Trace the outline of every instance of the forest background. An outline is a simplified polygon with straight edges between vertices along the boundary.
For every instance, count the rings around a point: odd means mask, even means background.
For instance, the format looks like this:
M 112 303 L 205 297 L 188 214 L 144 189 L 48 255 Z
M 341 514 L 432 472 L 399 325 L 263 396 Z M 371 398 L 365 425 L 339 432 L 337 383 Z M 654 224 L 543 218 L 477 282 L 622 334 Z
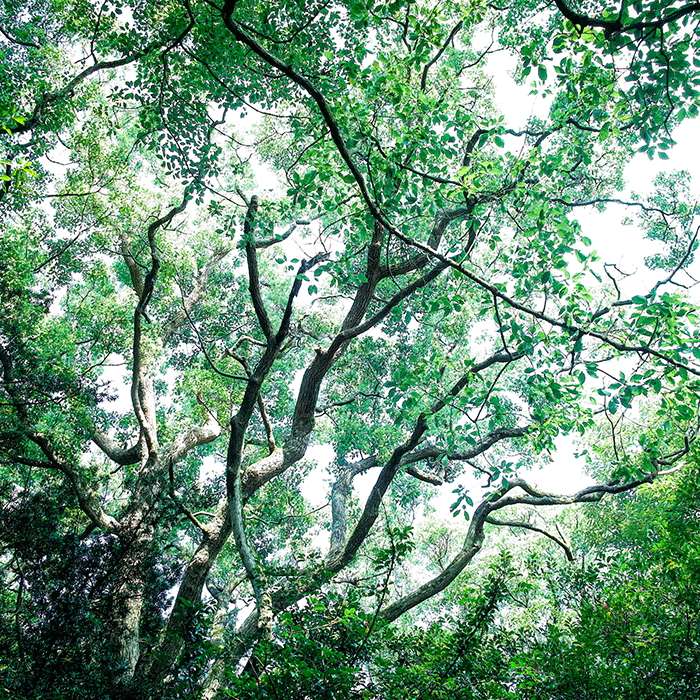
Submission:
M 0 693 L 10 698 L 700 698 L 700 511 L 698 461 L 700 337 L 692 268 L 697 247 L 698 204 L 687 173 L 661 168 L 645 195 L 626 188 L 625 167 L 642 153 L 655 165 L 667 160 L 676 127 L 698 115 L 700 5 L 666 0 L 461 2 L 295 0 L 282 2 L 4 0 L 0 13 L 1 236 L 0 279 Z M 624 225 L 630 248 L 648 250 L 642 275 L 597 254 L 581 223 L 592 210 L 611 237 Z M 515 84 L 536 96 L 513 125 L 496 108 L 491 56 L 509 55 Z M 588 487 L 552 494 L 536 486 L 540 465 L 572 466 L 556 452 L 563 439 L 586 463 Z M 325 472 L 314 460 L 324 451 L 332 457 Z

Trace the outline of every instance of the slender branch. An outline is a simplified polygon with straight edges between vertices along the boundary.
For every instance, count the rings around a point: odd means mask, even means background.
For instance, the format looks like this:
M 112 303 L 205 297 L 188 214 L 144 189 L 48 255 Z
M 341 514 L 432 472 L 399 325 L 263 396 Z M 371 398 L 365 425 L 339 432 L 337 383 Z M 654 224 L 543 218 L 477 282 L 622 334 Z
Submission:
M 209 365 L 214 372 L 220 376 L 230 379 L 246 381 L 250 377 L 246 377 L 229 373 L 219 369 L 209 354 L 209 353 L 199 331 L 183 301 L 183 311 L 185 316 L 188 320 L 197 338 L 200 347 Z M 230 356 L 236 358 L 235 354 L 227 350 L 226 353 Z
M 115 531 L 119 526 L 118 521 L 103 510 L 98 493 L 89 483 L 80 469 L 61 460 L 50 438 L 34 430 L 30 415 L 15 385 L 11 357 L 4 347 L 0 344 L 0 365 L 3 371 L 3 386 L 19 419 L 19 424 L 24 434 L 33 444 L 37 446 L 46 459 L 40 460 L 13 454 L 13 459 L 18 463 L 61 472 L 67 478 L 82 510 L 95 527 L 99 527 L 106 531 Z
M 260 58 L 266 63 L 279 71 L 303 89 L 316 103 L 330 132 L 333 141 L 339 153 L 348 166 L 360 189 L 362 195 L 366 202 L 372 202 L 368 192 L 364 179 L 358 168 L 355 164 L 348 150 L 337 123 L 323 94 L 306 78 L 297 72 L 289 65 L 269 52 L 261 45 L 243 31 L 233 19 L 232 15 L 236 4 L 235 0 L 227 0 L 222 10 L 222 18 L 226 27 L 239 42 L 247 46 Z M 376 212 L 376 207 L 372 204 L 372 209 Z
M 255 240 L 254 243 L 256 250 L 264 249 L 290 238 L 288 237 L 295 231 L 298 226 L 302 226 L 309 225 L 310 222 L 306 220 L 298 220 L 291 224 L 282 234 L 274 235 L 264 239 Z M 240 247 L 244 247 L 246 242 L 241 240 Z
M 222 246 L 216 250 L 198 272 L 196 280 L 192 290 L 186 297 L 182 293 L 182 309 L 176 311 L 164 325 L 161 337 L 164 344 L 167 344 L 171 338 L 189 317 L 193 309 L 200 299 L 206 288 L 211 273 L 219 262 L 225 258 L 231 250 L 231 246 Z
M 85 69 L 78 74 L 63 87 L 53 92 L 46 93 L 37 101 L 31 117 L 25 120 L 23 124 L 7 128 L 11 133 L 16 134 L 26 133 L 38 125 L 47 106 L 64 98 L 72 95 L 76 87 L 91 75 L 97 72 L 127 65 L 146 56 L 155 48 L 157 44 L 151 44 L 141 51 L 135 52 L 122 58 L 109 61 L 100 61 Z
M 345 567 L 355 556 L 377 518 L 379 513 L 379 507 L 388 488 L 399 468 L 401 463 L 401 459 L 419 443 L 428 426 L 425 414 L 421 414 L 418 419 L 411 435 L 403 444 L 396 448 L 380 473 L 374 486 L 368 498 L 362 513 L 354 529 L 341 553 L 331 561 L 327 561 L 326 567 L 335 573 Z
M 176 492 L 175 488 L 173 462 L 171 459 L 169 465 L 169 494 L 172 500 L 177 504 L 181 511 L 196 528 L 202 532 L 206 532 L 206 531 L 195 515 L 191 510 L 186 507 Z
M 541 534 L 550 539 L 560 546 L 564 551 L 568 561 L 573 562 L 574 558 L 570 548 L 563 539 L 557 537 L 551 533 L 543 529 L 524 521 L 506 520 L 500 520 L 488 515 L 484 521 L 490 524 L 503 527 L 511 527 L 525 529 Z
M 254 309 L 263 333 L 269 342 L 273 339 L 273 330 L 263 302 L 260 286 L 259 270 L 257 262 L 256 247 L 254 242 L 253 229 L 254 222 L 258 207 L 258 197 L 254 194 L 249 202 L 244 222 L 244 235 L 243 240 L 247 258 L 249 277 L 249 290 Z
M 431 61 L 424 67 L 421 78 L 421 91 L 425 92 L 429 70 L 439 59 L 457 34 L 463 27 L 463 22 L 459 21 L 451 31 L 448 37 Z
M 322 252 L 309 259 L 306 259 L 301 262 L 290 291 L 284 313 L 277 333 L 275 338 L 275 342 L 280 345 L 287 335 L 289 331 L 294 300 L 298 294 L 302 284 L 305 279 L 305 274 L 319 263 L 328 259 L 329 253 Z
M 14 44 L 37 49 L 42 47 L 37 43 L 22 40 L 12 35 L 4 28 L 0 25 L 0 32 L 9 42 Z
M 700 377 L 700 370 L 686 363 L 679 361 L 668 355 L 648 346 L 640 345 L 631 345 L 616 340 L 600 332 L 569 321 L 562 321 L 519 302 L 468 269 L 462 264 L 441 254 L 437 251 L 424 244 L 409 238 L 398 232 L 393 232 L 402 240 L 431 255 L 455 269 L 489 293 L 505 302 L 510 306 L 530 316 L 567 331 L 573 335 L 578 334 L 595 338 L 621 352 L 630 353 L 636 353 L 652 356 L 679 369 L 683 369 L 695 375 Z
M 382 398 L 381 394 L 372 393 L 372 394 L 360 391 L 358 391 L 349 398 L 347 399 L 331 402 L 320 407 L 316 411 L 316 415 L 318 416 L 326 414 L 334 408 L 346 406 L 355 402 L 359 397 L 370 398 Z

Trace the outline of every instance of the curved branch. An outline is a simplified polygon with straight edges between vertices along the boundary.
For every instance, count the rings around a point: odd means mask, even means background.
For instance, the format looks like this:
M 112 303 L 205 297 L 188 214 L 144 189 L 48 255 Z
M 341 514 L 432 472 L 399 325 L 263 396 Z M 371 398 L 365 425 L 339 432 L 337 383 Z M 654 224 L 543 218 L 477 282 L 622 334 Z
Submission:
M 12 460 L 20 464 L 60 472 L 67 478 L 78 501 L 80 508 L 92 523 L 91 528 L 98 527 L 106 531 L 117 531 L 120 526 L 119 521 L 104 511 L 101 505 L 99 495 L 86 480 L 77 468 L 65 463 L 57 457 L 49 440 L 36 433 L 27 433 L 27 437 L 40 447 L 42 451 L 47 457 L 46 461 L 29 458 L 18 455 L 11 455 Z
M 461 273 L 476 284 L 513 308 L 553 326 L 565 330 L 573 335 L 578 334 L 596 339 L 620 352 L 629 353 L 637 353 L 654 357 L 678 369 L 681 369 L 700 377 L 700 370 L 686 363 L 678 361 L 668 355 L 648 346 L 638 345 L 630 345 L 616 340 L 600 332 L 572 322 L 563 321 L 529 307 L 519 302 L 502 291 L 496 286 L 488 282 L 469 270 L 462 264 L 441 254 L 427 245 L 411 239 L 392 228 L 392 233 L 405 242 L 427 253 Z
M 46 460 L 39 460 L 18 455 L 10 455 L 18 463 L 61 472 L 67 478 L 82 510 L 91 521 L 93 526 L 109 531 L 115 531 L 119 526 L 118 521 L 103 510 L 99 495 L 86 479 L 80 469 L 63 461 L 57 453 L 51 439 L 33 429 L 30 416 L 24 403 L 15 386 L 11 356 L 0 344 L 0 363 L 3 373 L 3 386 L 19 419 L 19 424 L 26 438 L 39 448 Z
M 212 442 L 220 436 L 221 432 L 221 426 L 213 414 L 208 414 L 207 422 L 203 425 L 192 428 L 187 432 L 176 437 L 169 448 L 167 456 L 168 461 L 174 464 L 180 461 L 192 450 L 198 446 Z
M 109 459 L 122 466 L 138 463 L 141 458 L 141 445 L 139 441 L 131 447 L 126 449 L 118 447 L 118 443 L 107 435 L 96 430 L 92 438 L 94 443 L 102 450 Z
M 38 125 L 47 106 L 66 97 L 70 97 L 77 86 L 94 73 L 127 65 L 147 55 L 155 48 L 157 44 L 151 44 L 142 51 L 138 51 L 122 58 L 109 61 L 100 61 L 85 69 L 68 82 L 64 87 L 52 92 L 45 93 L 37 102 L 31 117 L 25 120 L 23 124 L 8 128 L 9 133 L 18 134 L 29 132 Z
M 485 522 L 494 525 L 504 527 L 511 527 L 525 529 L 541 534 L 550 539 L 560 546 L 564 551 L 568 561 L 573 562 L 574 558 L 570 548 L 563 539 L 561 539 L 543 529 L 524 521 L 506 520 L 500 520 L 490 516 L 485 518 Z
M 453 461 L 468 461 L 482 454 L 495 444 L 505 439 L 525 437 L 532 429 L 534 424 L 520 427 L 500 427 L 492 431 L 479 442 L 468 450 L 458 450 L 448 451 L 433 445 L 427 445 L 413 452 L 405 457 L 403 463 L 408 465 L 428 459 L 434 459 L 446 456 Z
M 29 41 L 25 41 L 18 38 L 10 34 L 4 27 L 0 26 L 0 32 L 10 43 L 31 48 L 41 49 L 40 44 Z
M 406 466 L 406 473 L 423 482 L 436 486 L 441 486 L 444 482 L 442 478 L 436 475 L 427 473 L 420 470 L 416 467 L 412 465 Z
M 264 249 L 276 244 L 285 240 L 296 230 L 297 226 L 309 225 L 310 222 L 306 220 L 298 220 L 291 224 L 287 230 L 280 234 L 271 236 L 264 239 L 255 240 L 254 243 L 256 250 Z M 245 242 L 241 241 L 239 245 L 241 248 L 245 248 Z
M 650 29 L 657 29 L 680 19 L 689 14 L 700 11 L 700 3 L 695 2 L 689 4 L 655 20 L 630 22 L 629 24 L 623 24 L 620 12 L 616 20 L 605 20 L 592 18 L 574 11 L 562 0 L 555 0 L 555 4 L 565 18 L 582 28 L 599 28 L 604 30 L 606 38 L 610 38 L 617 33 L 649 30 Z
M 481 502 L 474 512 L 470 526 L 461 550 L 440 574 L 386 608 L 380 617 L 387 623 L 396 619 L 407 611 L 444 590 L 466 567 L 480 550 L 484 540 L 484 525 L 488 520 L 492 512 L 510 505 L 525 504 L 536 506 L 549 505 L 564 505 L 574 503 L 598 501 L 606 494 L 621 493 L 632 490 L 645 483 L 652 483 L 657 475 L 652 474 L 624 484 L 615 484 L 611 483 L 591 486 L 572 495 L 559 495 L 542 492 L 531 486 L 522 479 L 514 479 L 501 487 Z M 522 488 L 526 495 L 505 498 L 507 494 L 515 488 Z

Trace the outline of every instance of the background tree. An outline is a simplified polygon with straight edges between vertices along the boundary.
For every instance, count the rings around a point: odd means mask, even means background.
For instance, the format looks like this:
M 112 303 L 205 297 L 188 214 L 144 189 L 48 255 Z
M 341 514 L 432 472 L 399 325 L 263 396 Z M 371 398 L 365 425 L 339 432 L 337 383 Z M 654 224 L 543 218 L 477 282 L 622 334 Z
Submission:
M 675 483 L 655 484 L 618 500 L 591 505 L 577 512 L 578 523 L 568 522 L 576 563 L 569 562 L 557 545 L 545 539 L 524 549 L 511 541 L 490 554 L 491 563 L 469 577 L 452 595 L 436 604 L 428 630 L 409 626 L 397 633 L 395 628 L 386 628 L 375 642 L 373 662 L 368 663 L 372 697 L 401 697 L 411 692 L 415 697 L 520 698 L 651 698 L 698 697 L 697 529 L 694 523 L 697 511 L 696 469 L 692 469 Z
M 480 3 L 214 3 L 183 0 L 163 3 L 4 3 L 2 16 L 3 224 L 0 441 L 3 479 L 3 684 L 16 696 L 215 694 L 239 687 L 235 669 L 245 663 L 244 675 L 302 673 L 296 661 L 267 653 L 303 617 L 311 627 L 344 627 L 307 640 L 323 661 L 329 634 L 351 635 L 350 665 L 360 663 L 373 632 L 446 589 L 481 551 L 487 526 L 522 528 L 511 507 L 590 502 L 655 481 L 696 448 L 700 352 L 695 303 L 681 293 L 697 242 L 692 220 L 697 209 L 683 174 L 662 176 L 652 198 L 626 203 L 644 235 L 661 242 L 657 281 L 644 290 L 599 263 L 573 214 L 580 209 L 622 204 L 622 168 L 637 151 L 665 156 L 675 124 L 697 114 L 695 4 L 629 2 L 617 10 L 517 2 L 496 8 Z M 459 481 L 454 509 L 471 515 L 462 543 L 441 568 L 417 582 L 398 571 L 415 544 L 409 518 L 435 493 L 473 470 L 486 487 L 477 505 Z M 548 457 L 560 433 L 599 439 L 605 429 L 613 447 L 595 485 L 571 495 L 544 494 L 517 472 Z M 493 104 L 486 60 L 501 48 L 519 53 L 519 81 L 531 74 L 550 105 L 547 116 L 508 126 Z M 309 445 L 334 447 L 328 508 L 311 510 L 301 484 L 324 482 L 307 460 Z M 475 641 L 495 608 L 497 573 L 472 597 L 462 638 Z M 355 501 L 352 481 L 368 471 L 375 480 L 365 504 Z M 349 693 L 359 682 L 351 668 L 333 681 L 333 693 Z M 353 604 L 359 580 L 376 591 L 374 607 Z M 316 624 L 309 600 L 332 612 Z M 124 388 L 104 370 L 124 366 Z M 277 178 L 271 190 L 260 182 L 267 168 Z

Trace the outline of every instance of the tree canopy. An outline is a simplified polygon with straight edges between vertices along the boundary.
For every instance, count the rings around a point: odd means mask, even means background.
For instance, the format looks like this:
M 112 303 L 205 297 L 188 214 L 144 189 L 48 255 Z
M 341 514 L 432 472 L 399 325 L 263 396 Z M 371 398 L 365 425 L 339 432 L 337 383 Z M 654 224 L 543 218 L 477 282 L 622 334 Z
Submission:
M 417 697 L 570 697 L 570 687 L 587 688 L 585 697 L 639 697 L 640 684 L 686 694 L 697 679 L 698 542 L 689 523 L 697 520 L 700 334 L 690 271 L 697 247 L 697 203 L 687 173 L 661 170 L 649 195 L 629 193 L 623 175 L 633 157 L 667 161 L 675 127 L 699 113 L 699 4 L 664 0 L 585 1 L 249 0 L 4 0 L 0 13 L 1 402 L 0 407 L 0 687 L 12 697 L 394 697 L 415 691 Z M 604 209 L 630 226 L 630 239 L 655 243 L 642 281 L 600 256 L 577 216 Z M 534 467 L 558 458 L 555 440 L 567 435 L 590 465 L 591 485 L 574 493 L 545 493 L 528 475 Z M 658 589 L 676 603 L 660 607 L 641 589 L 634 569 L 650 561 L 631 527 L 646 507 L 659 547 Z M 640 651 L 634 665 L 607 618 L 628 622 L 632 607 L 644 629 L 677 629 L 644 637 L 644 645 L 678 654 L 652 683 L 654 655 Z M 647 488 L 586 516 L 575 542 L 532 515 L 558 505 L 592 503 Z M 505 532 L 533 531 L 552 544 L 519 565 L 508 552 L 474 558 Z M 501 113 L 494 93 L 509 81 L 531 89 L 542 109 L 525 106 L 516 124 Z M 523 600 L 524 591 L 550 613 L 546 635 L 531 617 L 509 627 L 498 620 L 499 606 Z M 610 644 L 585 679 L 581 664 L 596 632 Z M 618 574 L 604 564 L 617 550 L 630 553 Z M 513 74 L 494 68 L 498 52 L 512 56 Z M 596 555 L 597 569 L 561 563 L 566 562 Z M 611 662 L 634 669 L 619 683 Z M 372 484 L 360 499 L 355 483 L 361 476 Z M 542 584 L 524 589 L 524 570 Z M 315 463 L 333 448 L 328 469 Z

